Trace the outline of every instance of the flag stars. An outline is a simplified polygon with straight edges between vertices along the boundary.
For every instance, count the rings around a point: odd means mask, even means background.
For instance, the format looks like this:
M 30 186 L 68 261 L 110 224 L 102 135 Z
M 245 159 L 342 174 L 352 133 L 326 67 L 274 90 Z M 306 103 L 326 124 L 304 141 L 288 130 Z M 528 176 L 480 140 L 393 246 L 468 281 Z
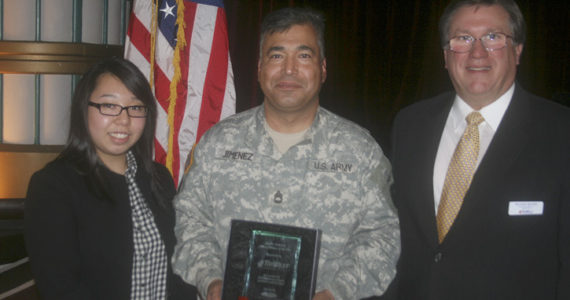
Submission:
M 175 7 L 175 5 L 171 6 L 169 6 L 167 1 L 165 1 L 165 7 L 159 10 L 164 13 L 164 19 L 171 15 L 174 17 L 175 17 L 173 11 Z

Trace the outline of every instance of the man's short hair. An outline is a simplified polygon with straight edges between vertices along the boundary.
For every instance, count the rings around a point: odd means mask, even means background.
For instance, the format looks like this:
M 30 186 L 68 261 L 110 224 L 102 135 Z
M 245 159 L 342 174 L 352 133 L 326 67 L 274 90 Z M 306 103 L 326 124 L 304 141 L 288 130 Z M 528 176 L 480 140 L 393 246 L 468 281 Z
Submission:
M 269 34 L 285 32 L 295 25 L 311 25 L 315 31 L 317 39 L 317 43 L 320 49 L 321 60 L 325 58 L 324 36 L 325 24 L 324 18 L 322 14 L 314 10 L 306 8 L 285 8 L 278 10 L 272 12 L 265 17 L 261 25 L 260 41 L 259 45 L 260 53 L 260 59 L 262 56 L 262 46 L 266 36 Z
M 449 4 L 444 11 L 440 19 L 439 26 L 439 30 L 442 47 L 446 47 L 450 39 L 449 34 L 451 20 L 456 12 L 461 8 L 468 6 L 485 6 L 498 5 L 505 9 L 509 15 L 510 18 L 509 23 L 511 28 L 513 41 L 514 45 L 525 44 L 525 36 L 526 26 L 524 18 L 516 2 L 512 0 L 456 0 Z

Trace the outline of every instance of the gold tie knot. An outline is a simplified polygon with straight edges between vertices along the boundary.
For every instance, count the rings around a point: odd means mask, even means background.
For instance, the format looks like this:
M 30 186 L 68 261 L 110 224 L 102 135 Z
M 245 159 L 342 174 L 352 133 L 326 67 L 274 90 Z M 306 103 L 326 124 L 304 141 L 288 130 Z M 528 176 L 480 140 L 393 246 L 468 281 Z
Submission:
M 477 126 L 484 121 L 484 119 L 480 113 L 475 111 L 466 116 L 466 120 L 469 126 Z

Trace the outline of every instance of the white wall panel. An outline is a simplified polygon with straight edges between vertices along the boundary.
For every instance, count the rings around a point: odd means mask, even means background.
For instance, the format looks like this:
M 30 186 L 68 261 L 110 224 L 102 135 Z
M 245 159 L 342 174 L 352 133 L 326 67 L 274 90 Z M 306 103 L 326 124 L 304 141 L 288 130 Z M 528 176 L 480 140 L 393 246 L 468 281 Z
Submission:
M 104 4 L 103 0 L 90 0 L 88 1 L 83 1 L 82 8 L 82 41 L 85 43 L 94 43 L 98 44 L 102 43 L 103 12 Z
M 121 44 L 121 38 L 122 34 L 121 29 L 121 6 L 122 0 L 109 0 L 108 23 L 108 44 L 117 45 Z
M 71 75 L 41 75 L 41 91 L 40 95 L 41 99 L 40 134 L 40 144 L 45 145 L 60 145 L 66 142 L 69 129 L 69 116 L 71 101 Z
M 9 1 L 4 1 L 4 19 L 3 36 L 4 40 L 26 40 L 31 41 L 35 40 L 35 0 L 11 0 Z
M 11 74 L 3 74 L 4 84 L 3 103 L 4 107 L 3 115 L 4 143 L 23 144 L 34 144 L 34 115 L 35 75 Z
M 43 0 L 41 6 L 41 41 L 72 42 L 73 0 Z

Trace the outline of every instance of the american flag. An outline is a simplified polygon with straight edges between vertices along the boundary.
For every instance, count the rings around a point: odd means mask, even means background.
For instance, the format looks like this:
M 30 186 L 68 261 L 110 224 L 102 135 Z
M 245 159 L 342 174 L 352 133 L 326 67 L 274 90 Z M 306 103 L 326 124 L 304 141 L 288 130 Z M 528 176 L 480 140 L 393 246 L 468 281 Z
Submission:
M 204 132 L 221 119 L 235 113 L 235 91 L 229 51 L 226 18 L 222 0 L 134 0 L 125 45 L 125 57 L 135 63 L 147 77 L 154 91 L 158 104 L 157 132 L 155 138 L 155 160 L 163 164 L 170 170 L 176 184 L 180 183 L 193 146 L 197 143 Z

